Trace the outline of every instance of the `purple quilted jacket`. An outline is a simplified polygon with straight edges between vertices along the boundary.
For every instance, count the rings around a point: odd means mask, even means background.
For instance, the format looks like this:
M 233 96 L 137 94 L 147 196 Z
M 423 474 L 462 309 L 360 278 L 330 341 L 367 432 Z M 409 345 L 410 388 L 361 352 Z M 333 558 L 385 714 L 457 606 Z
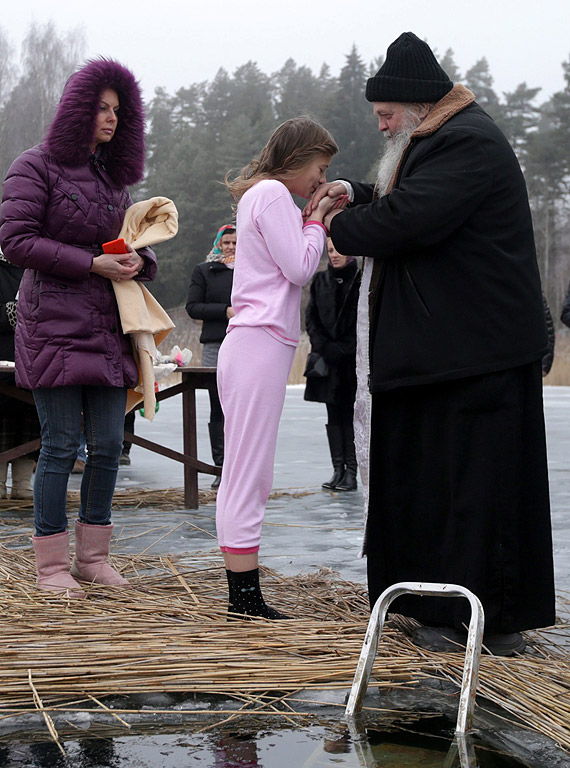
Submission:
M 13 162 L 4 183 L 0 219 L 0 242 L 7 260 L 26 269 L 20 287 L 16 336 L 16 380 L 18 385 L 29 389 L 84 384 L 122 387 L 137 384 L 138 374 L 129 339 L 122 333 L 113 288 L 110 280 L 90 272 L 93 257 L 101 253 L 101 244 L 118 236 L 125 210 L 132 202 L 125 184 L 133 184 L 142 177 L 144 154 L 144 116 L 138 85 L 130 72 L 116 62 L 97 59 L 70 77 L 53 122 L 43 143 L 25 152 Z M 95 156 L 89 150 L 101 90 L 109 87 L 116 89 L 120 99 L 119 124 L 109 145 L 100 145 Z M 156 272 L 156 259 L 151 249 L 141 249 L 145 264 L 139 279 L 152 280 Z

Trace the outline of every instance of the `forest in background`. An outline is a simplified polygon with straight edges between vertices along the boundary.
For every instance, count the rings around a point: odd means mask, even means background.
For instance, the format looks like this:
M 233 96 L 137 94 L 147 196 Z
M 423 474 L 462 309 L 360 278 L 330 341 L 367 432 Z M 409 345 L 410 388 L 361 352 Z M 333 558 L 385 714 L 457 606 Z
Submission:
M 159 275 L 151 290 L 167 309 L 183 305 L 192 269 L 207 255 L 218 226 L 232 220 L 232 203 L 223 183 L 226 173 L 239 171 L 263 146 L 274 127 L 285 119 L 306 113 L 322 122 L 333 134 L 341 150 L 330 167 L 329 178 L 341 176 L 358 180 L 373 180 L 382 142 L 370 104 L 363 98 L 366 79 L 377 71 L 383 59 L 364 63 L 355 45 L 346 53 L 345 64 L 337 75 L 325 63 L 318 74 L 289 58 L 278 71 L 267 75 L 251 60 L 230 73 L 221 67 L 212 81 L 194 82 L 188 72 L 188 85 L 171 94 L 158 85 L 148 105 L 147 176 L 132 193 L 136 200 L 160 194 L 174 199 L 180 214 L 180 232 L 174 240 L 157 247 L 160 264 Z M 435 53 L 453 82 L 462 82 L 475 93 L 478 103 L 496 120 L 517 153 L 529 190 L 542 281 L 556 324 L 570 275 L 570 185 L 570 58 L 562 64 L 565 88 L 542 102 L 540 85 L 522 82 L 514 91 L 498 94 L 493 87 L 493 77 L 484 54 L 465 72 L 458 71 L 452 50 Z M 67 78 L 84 60 L 86 46 L 81 29 L 61 34 L 52 23 L 31 25 L 19 52 L 0 26 L 0 174 L 3 179 L 14 157 L 42 140 Z

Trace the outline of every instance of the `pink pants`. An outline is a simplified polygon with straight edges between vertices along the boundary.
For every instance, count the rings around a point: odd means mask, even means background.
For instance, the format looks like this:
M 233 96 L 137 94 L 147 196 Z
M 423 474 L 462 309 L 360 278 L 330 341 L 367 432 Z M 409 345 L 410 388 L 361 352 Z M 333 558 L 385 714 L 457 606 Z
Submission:
M 235 327 L 225 338 L 219 352 L 217 371 L 218 391 L 225 418 L 224 462 L 221 483 L 217 493 L 216 522 L 220 550 L 233 554 L 250 554 L 258 551 L 266 503 L 272 488 L 277 434 L 285 397 L 287 381 L 295 353 L 295 347 L 280 342 L 260 327 Z

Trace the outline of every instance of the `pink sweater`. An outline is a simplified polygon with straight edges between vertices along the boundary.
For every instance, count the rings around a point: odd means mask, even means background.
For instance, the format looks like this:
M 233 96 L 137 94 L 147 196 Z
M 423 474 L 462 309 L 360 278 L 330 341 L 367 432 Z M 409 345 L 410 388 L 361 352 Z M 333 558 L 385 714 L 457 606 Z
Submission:
M 228 331 L 237 326 L 260 326 L 284 343 L 295 345 L 299 342 L 301 289 L 317 270 L 326 239 L 325 229 L 317 223 L 303 224 L 301 212 L 284 184 L 276 180 L 263 180 L 251 187 L 240 200 L 237 213 L 237 243 L 232 295 L 232 306 L 236 315 L 229 322 Z

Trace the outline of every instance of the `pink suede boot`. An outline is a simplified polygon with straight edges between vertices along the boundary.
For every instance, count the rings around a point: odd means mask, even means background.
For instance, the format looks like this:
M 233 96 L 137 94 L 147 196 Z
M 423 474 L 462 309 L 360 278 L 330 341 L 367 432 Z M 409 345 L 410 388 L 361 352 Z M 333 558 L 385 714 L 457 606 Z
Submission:
M 117 571 L 108 564 L 107 559 L 109 555 L 110 542 L 114 525 L 96 525 L 86 524 L 75 521 L 75 557 L 71 569 L 71 574 L 81 580 L 99 584 L 126 587 L 131 587 L 128 581 L 121 576 Z
M 69 535 L 67 531 L 61 533 L 45 536 L 33 536 L 32 540 L 36 558 L 37 582 L 39 589 L 63 594 L 72 598 L 85 598 L 85 593 L 70 573 Z

